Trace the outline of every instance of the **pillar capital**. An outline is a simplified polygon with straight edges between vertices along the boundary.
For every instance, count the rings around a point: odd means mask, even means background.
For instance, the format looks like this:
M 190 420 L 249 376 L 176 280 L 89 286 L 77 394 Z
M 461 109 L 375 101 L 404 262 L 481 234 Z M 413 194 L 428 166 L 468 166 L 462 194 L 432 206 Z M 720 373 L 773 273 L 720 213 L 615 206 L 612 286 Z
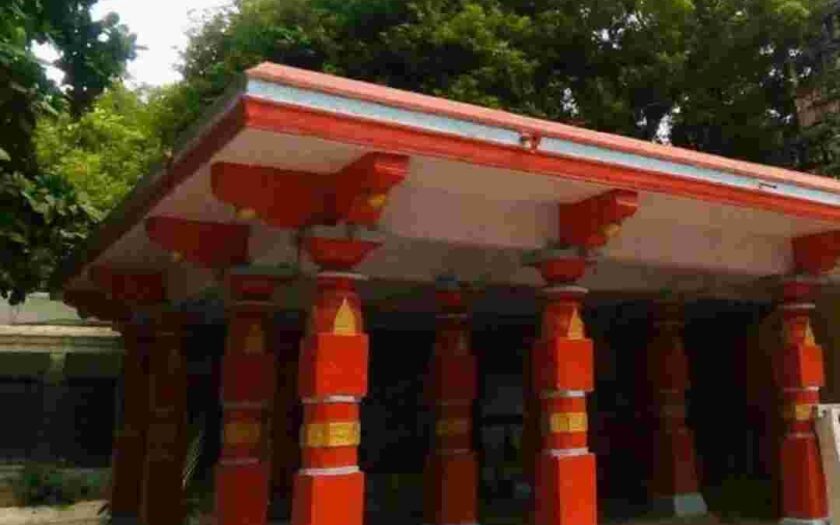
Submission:
M 369 230 L 350 230 L 340 227 L 319 226 L 308 229 L 302 240 L 303 247 L 311 259 L 322 271 L 349 272 L 382 243 L 382 237 L 376 232 Z
M 623 222 L 635 214 L 638 207 L 638 196 L 636 192 L 627 190 L 612 190 L 577 202 L 559 204 L 557 216 L 558 224 L 558 235 L 556 240 L 547 247 L 527 254 L 524 259 L 525 264 L 536 268 L 549 286 L 553 286 L 572 283 L 582 278 L 588 266 L 593 265 L 595 253 L 620 231 Z
M 232 267 L 224 272 L 222 279 L 225 292 L 225 302 L 229 304 L 242 303 L 269 303 L 277 301 L 277 292 L 282 285 L 292 280 L 298 273 L 297 269 L 287 265 L 269 266 L 243 266 Z

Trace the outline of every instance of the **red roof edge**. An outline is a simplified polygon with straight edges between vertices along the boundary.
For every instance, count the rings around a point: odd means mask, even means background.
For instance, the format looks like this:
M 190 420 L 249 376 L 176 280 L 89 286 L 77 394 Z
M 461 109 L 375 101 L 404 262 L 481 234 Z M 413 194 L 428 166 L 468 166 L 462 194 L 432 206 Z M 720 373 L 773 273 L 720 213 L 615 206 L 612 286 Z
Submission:
M 768 182 L 784 182 L 829 192 L 840 193 L 840 181 L 821 176 L 714 155 L 678 147 L 659 144 L 622 136 L 524 116 L 465 103 L 444 99 L 322 73 L 266 62 L 246 71 L 248 78 L 261 80 L 412 110 L 452 117 L 477 123 L 508 128 L 544 137 L 550 137 L 642 156 L 763 179 Z

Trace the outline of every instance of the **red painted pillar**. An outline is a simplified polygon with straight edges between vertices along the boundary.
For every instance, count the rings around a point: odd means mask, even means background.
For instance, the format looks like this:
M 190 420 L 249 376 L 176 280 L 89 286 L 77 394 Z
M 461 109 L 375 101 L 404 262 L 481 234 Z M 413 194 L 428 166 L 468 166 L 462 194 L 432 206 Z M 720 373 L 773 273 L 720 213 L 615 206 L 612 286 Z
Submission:
M 809 315 L 814 306 L 810 301 L 814 288 L 812 284 L 800 281 L 791 281 L 784 285 L 782 301 L 779 306 L 783 332 L 783 345 L 775 357 L 774 364 L 777 387 L 781 390 L 782 408 L 785 424 L 780 446 L 780 474 L 782 501 L 782 522 L 793 524 L 826 523 L 828 513 L 825 482 L 816 435 L 814 429 L 815 406 L 819 401 L 819 388 L 824 385 L 824 377 L 822 348 L 815 342 L 810 322 Z
M 140 324 L 130 323 L 123 323 L 120 328 L 123 338 L 125 350 L 123 361 L 123 396 L 122 425 L 114 440 L 112 460 L 111 517 L 115 524 L 135 524 L 139 522 L 144 461 L 146 449 L 146 426 L 148 418 L 148 404 L 149 400 L 147 363 L 149 347 L 153 340 L 149 331 Z
M 586 336 L 580 312 L 586 289 L 565 284 L 579 277 L 584 267 L 584 260 L 574 257 L 543 260 L 541 264 L 542 275 L 550 284 L 543 290 L 546 301 L 542 316 L 541 337 L 534 349 L 532 376 L 535 392 L 539 393 L 541 427 L 540 450 L 535 472 L 535 497 L 534 520 L 537 525 L 594 525 L 597 521 L 596 469 L 595 456 L 588 450 L 586 393 L 592 391 L 594 386 L 593 359 L 593 342 Z
M 469 319 L 464 306 L 462 294 L 457 283 L 446 281 L 439 285 L 437 295 L 440 311 L 430 374 L 429 394 L 434 405 L 435 420 L 434 445 L 427 460 L 425 476 L 425 523 L 434 525 L 457 524 L 472 524 L 477 522 L 477 459 L 472 447 L 472 409 L 476 394 L 476 361 L 471 352 Z
M 182 471 L 186 450 L 186 370 L 182 349 L 184 317 L 180 313 L 164 313 L 155 322 L 154 342 L 149 354 L 149 415 L 146 439 L 146 455 L 143 476 L 141 522 L 146 525 L 182 525 L 185 511 L 182 483 Z
M 371 250 L 379 244 L 348 238 L 308 237 L 303 246 L 321 270 L 317 277 L 317 289 L 300 355 L 298 389 L 303 405 L 303 421 L 300 436 L 302 450 L 301 467 L 295 478 L 292 514 L 292 525 L 363 525 L 365 476 L 358 467 L 357 447 L 360 443 L 359 403 L 367 392 L 368 338 L 365 334 L 360 301 L 354 285 L 361 276 L 350 271 Z
M 271 303 L 278 281 L 278 277 L 233 271 L 229 273 L 226 284 L 228 293 L 228 319 L 226 348 L 222 363 L 221 395 L 223 411 L 222 447 L 215 473 L 216 525 L 259 525 L 266 524 L 269 498 L 270 466 L 267 455 L 269 417 L 274 392 L 275 370 L 274 354 L 267 349 L 271 317 Z
M 707 506 L 699 490 L 693 433 L 686 423 L 685 393 L 689 386 L 688 362 L 683 345 L 683 311 L 679 303 L 662 302 L 654 305 L 651 314 L 651 335 L 647 351 L 647 375 L 652 401 L 651 412 L 653 426 L 652 477 L 651 490 L 654 508 L 665 515 L 687 516 L 707 513 Z

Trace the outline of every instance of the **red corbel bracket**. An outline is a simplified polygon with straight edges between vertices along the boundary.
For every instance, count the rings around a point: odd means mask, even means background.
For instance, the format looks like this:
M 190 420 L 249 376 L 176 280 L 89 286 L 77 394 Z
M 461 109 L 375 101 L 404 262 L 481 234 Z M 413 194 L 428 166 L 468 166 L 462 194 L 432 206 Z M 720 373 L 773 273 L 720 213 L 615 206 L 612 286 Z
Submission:
M 62 295 L 62 299 L 64 303 L 76 309 L 81 318 L 94 317 L 106 321 L 116 322 L 128 320 L 131 315 L 130 309 L 123 303 L 116 301 L 107 298 L 103 292 L 92 290 L 65 290 Z
M 840 231 L 830 231 L 797 237 L 792 240 L 792 246 L 795 272 L 817 275 L 827 272 L 835 267 L 840 257 Z
M 595 248 L 602 246 L 613 236 L 618 233 L 622 222 L 634 214 L 638 208 L 638 195 L 636 191 L 622 190 L 612 190 L 605 193 L 574 203 L 559 205 L 558 217 L 559 229 L 559 241 L 561 245 Z
M 216 198 L 235 207 L 239 219 L 250 219 L 258 217 L 269 225 L 281 228 L 298 228 L 305 225 L 346 223 L 372 227 L 379 219 L 391 189 L 403 180 L 408 170 L 408 156 L 383 153 L 369 153 L 335 173 L 321 174 L 278 169 L 269 167 L 219 162 L 211 166 L 212 189 Z
M 155 305 L 165 302 L 166 296 L 163 273 L 157 272 L 147 272 L 116 270 L 106 266 L 97 266 L 90 269 L 89 274 L 91 281 L 104 292 L 106 297 L 110 300 L 125 304 L 144 305 Z
M 196 221 L 170 217 L 152 217 L 146 220 L 146 229 L 149 239 L 177 257 L 207 268 L 225 268 L 249 263 L 248 244 L 250 229 L 247 225 Z
M 335 203 L 334 216 L 336 223 L 347 223 L 371 227 L 377 223 L 387 201 L 390 190 L 405 179 L 408 169 L 408 156 L 382 153 L 371 153 L 363 156 L 340 171 L 334 178 Z

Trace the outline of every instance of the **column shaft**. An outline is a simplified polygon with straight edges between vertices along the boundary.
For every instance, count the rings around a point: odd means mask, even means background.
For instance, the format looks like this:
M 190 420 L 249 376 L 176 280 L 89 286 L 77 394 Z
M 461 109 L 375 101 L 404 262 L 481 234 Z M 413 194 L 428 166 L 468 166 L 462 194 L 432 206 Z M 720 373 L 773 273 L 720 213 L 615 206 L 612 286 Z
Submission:
M 786 285 L 783 302 L 779 306 L 783 331 L 783 344 L 774 362 L 777 386 L 781 389 L 782 409 L 785 423 L 780 448 L 780 464 L 782 521 L 789 523 L 807 523 L 824 522 L 828 514 L 825 482 L 818 444 L 814 429 L 815 406 L 819 401 L 819 388 L 824 385 L 824 377 L 822 348 L 816 344 L 811 327 L 809 315 L 814 306 L 807 299 L 811 293 L 810 287 L 794 282 Z
M 428 392 L 435 416 L 434 442 L 426 464 L 425 481 L 426 492 L 425 507 L 426 523 L 438 525 L 451 524 L 469 524 L 477 522 L 477 461 L 472 445 L 472 409 L 476 394 L 476 361 L 471 352 L 469 320 L 462 303 L 461 292 L 457 290 L 438 290 L 438 297 L 442 312 L 438 315 L 438 325 L 431 369 L 429 376 L 430 382 Z
M 647 353 L 647 376 L 652 392 L 651 420 L 653 424 L 652 479 L 651 489 L 654 508 L 664 514 L 681 516 L 705 514 L 707 509 L 703 496 L 699 493 L 693 432 L 686 423 L 685 393 L 689 387 L 688 361 L 683 346 L 683 311 L 679 304 L 672 303 L 655 304 L 652 312 L 651 335 Z
M 267 453 L 270 408 L 273 397 L 275 360 L 273 353 L 267 351 L 267 336 L 270 319 L 269 301 L 274 285 L 266 278 L 263 283 L 258 276 L 232 276 L 229 283 L 231 299 L 229 306 L 226 348 L 222 363 L 221 393 L 223 412 L 222 448 L 215 472 L 216 492 L 216 518 L 218 525 L 258 525 L 266 523 L 269 498 L 270 468 Z
M 303 404 L 303 421 L 300 436 L 302 450 L 301 468 L 295 477 L 292 516 L 292 525 L 363 525 L 365 477 L 358 467 L 357 448 L 360 442 L 359 402 L 367 392 L 368 338 L 364 331 L 361 309 L 354 282 L 357 276 L 343 272 L 323 272 L 318 275 L 315 303 L 310 313 L 306 336 L 302 342 L 299 366 L 298 390 Z
M 146 454 L 143 475 L 141 522 L 145 525 L 181 525 L 185 513 L 182 471 L 186 450 L 186 369 L 183 353 L 183 320 L 180 314 L 165 314 L 156 322 L 154 343 L 148 356 L 149 376 L 149 407 L 146 440 Z
M 123 377 L 123 395 L 122 424 L 115 437 L 112 460 L 111 516 L 115 523 L 136 523 L 139 519 L 145 454 L 146 450 L 146 429 L 149 405 L 148 352 L 152 339 L 148 330 L 137 324 L 126 324 L 121 328 L 125 350 L 122 369 Z
M 587 444 L 587 417 L 585 393 L 593 390 L 594 382 L 592 341 L 586 337 L 580 313 L 581 301 L 587 290 L 572 286 L 549 286 L 545 291 L 548 303 L 543 311 L 541 337 L 535 348 L 532 375 L 535 392 L 539 392 L 541 423 L 540 450 L 535 473 L 535 499 L 534 518 L 536 525 L 594 525 L 597 521 L 595 456 L 589 452 Z

